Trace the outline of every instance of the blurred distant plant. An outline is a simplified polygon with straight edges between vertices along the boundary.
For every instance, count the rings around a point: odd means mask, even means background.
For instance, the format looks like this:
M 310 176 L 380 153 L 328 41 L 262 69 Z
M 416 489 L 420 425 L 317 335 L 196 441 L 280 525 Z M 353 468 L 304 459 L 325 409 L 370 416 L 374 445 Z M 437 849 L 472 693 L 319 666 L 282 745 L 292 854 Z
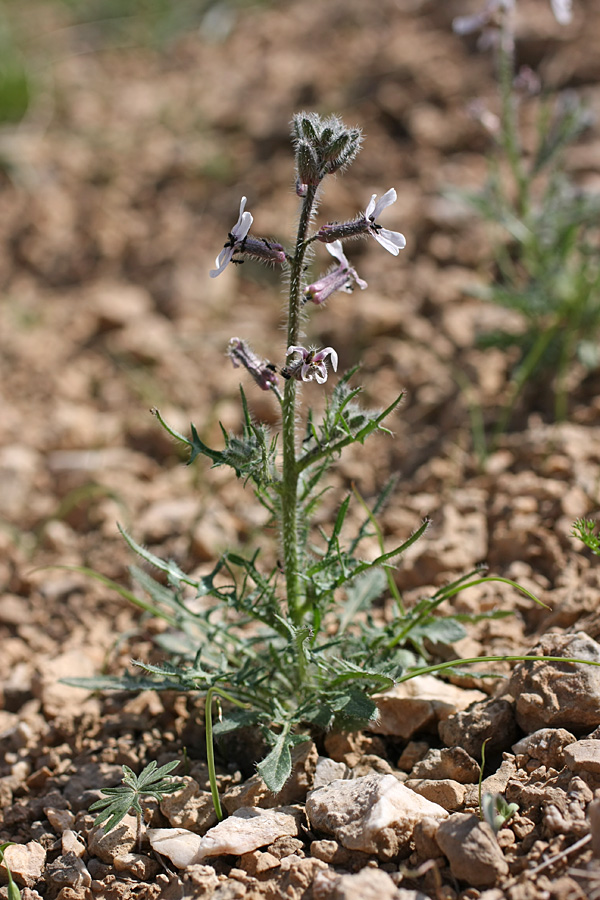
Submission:
M 462 35 L 478 27 L 485 30 L 486 44 L 496 47 L 500 98 L 499 115 L 477 106 L 476 113 L 495 141 L 495 153 L 489 157 L 488 181 L 482 192 L 462 195 L 492 225 L 498 238 L 495 256 L 496 274 L 494 283 L 482 293 L 484 297 L 523 314 L 523 328 L 514 332 L 504 329 L 482 336 L 482 345 L 519 349 L 506 401 L 496 423 L 494 441 L 508 426 L 517 401 L 528 381 L 540 387 L 552 384 L 555 418 L 566 417 L 569 376 L 576 360 L 589 371 L 600 366 L 600 260 L 597 250 L 600 233 L 600 195 L 589 195 L 575 186 L 564 170 L 565 151 L 592 122 L 589 115 L 572 92 L 565 92 L 553 100 L 541 97 L 539 79 L 530 69 L 515 70 L 515 0 L 491 0 L 480 15 L 457 18 L 453 28 Z M 526 102 L 538 104 L 535 146 L 528 147 L 526 129 L 520 111 Z M 570 3 L 552 2 L 555 15 L 562 24 L 570 21 Z M 479 435 L 480 451 L 485 452 L 483 434 Z
M 596 556 L 600 557 L 600 537 L 598 533 L 598 529 L 596 523 L 592 520 L 581 518 L 574 522 L 572 533 L 575 537 L 579 538 Z
M 220 40 L 227 36 L 234 22 L 237 12 L 247 7 L 268 4 L 269 0 L 172 0 L 54 0 L 68 7 L 75 23 L 85 28 L 89 37 L 101 44 L 128 39 L 146 45 L 160 47 L 184 33 L 189 33 L 199 29 L 211 40 Z
M 392 575 L 396 560 L 426 533 L 427 520 L 411 535 L 387 547 L 377 517 L 391 497 L 394 482 L 389 482 L 370 506 L 355 489 L 344 495 L 328 528 L 315 526 L 315 513 L 329 485 L 325 478 L 345 448 L 387 429 L 384 423 L 400 404 L 401 394 L 382 410 L 363 408 L 359 403 L 360 388 L 350 385 L 357 366 L 342 375 L 327 397 L 324 411 L 319 417 L 310 408 L 300 417 L 300 391 L 321 388 L 338 366 L 337 350 L 302 345 L 302 330 L 309 309 L 318 310 L 333 294 L 367 287 L 342 251 L 343 241 L 368 236 L 395 257 L 405 245 L 404 235 L 386 228 L 377 220 L 397 198 L 393 187 L 377 199 L 376 193 L 354 219 L 312 227 L 321 185 L 327 175 L 342 171 L 355 158 L 362 140 L 359 129 L 347 127 L 337 118 L 302 112 L 293 117 L 292 132 L 296 161 L 296 192 L 300 202 L 296 240 L 289 251 L 272 239 L 252 235 L 253 218 L 242 196 L 237 217 L 209 275 L 214 278 L 250 257 L 281 268 L 289 290 L 286 341 L 275 349 L 277 364 L 255 353 L 244 338 L 231 337 L 227 353 L 232 366 L 245 370 L 253 388 L 271 395 L 281 426 L 276 433 L 253 417 L 241 388 L 241 434 L 229 434 L 222 428 L 222 448 L 209 447 L 192 424 L 190 438 L 172 429 L 155 409 L 160 425 L 190 452 L 190 463 L 203 456 L 215 467 L 227 466 L 252 487 L 279 542 L 280 560 L 266 568 L 259 565 L 259 552 L 225 551 L 207 575 L 188 575 L 176 562 L 163 559 L 124 535 L 129 545 L 159 577 L 132 566 L 133 578 L 149 600 L 117 586 L 121 594 L 168 625 L 153 638 L 167 661 L 135 663 L 145 674 L 68 681 L 91 689 L 200 691 L 204 694 L 208 770 L 217 818 L 221 818 L 212 739 L 247 725 L 259 730 L 270 750 L 257 767 L 267 786 L 277 793 L 291 773 L 293 747 L 308 739 L 311 732 L 368 725 L 378 714 L 373 695 L 420 674 L 445 671 L 482 661 L 554 658 L 500 656 L 428 662 L 433 646 L 450 646 L 465 635 L 464 622 L 507 615 L 501 608 L 476 616 L 440 615 L 440 606 L 467 588 L 493 581 L 519 588 L 513 581 L 473 570 L 406 607 Z M 312 282 L 308 270 L 311 251 L 324 243 L 335 261 L 325 273 Z M 212 706 L 215 697 L 225 709 L 213 727 Z M 387 595 L 390 603 L 377 614 L 373 604 Z
M 31 79 L 25 59 L 19 48 L 12 28 L 5 13 L 0 10 L 0 126 L 18 123 L 24 116 L 28 109 L 31 98 Z

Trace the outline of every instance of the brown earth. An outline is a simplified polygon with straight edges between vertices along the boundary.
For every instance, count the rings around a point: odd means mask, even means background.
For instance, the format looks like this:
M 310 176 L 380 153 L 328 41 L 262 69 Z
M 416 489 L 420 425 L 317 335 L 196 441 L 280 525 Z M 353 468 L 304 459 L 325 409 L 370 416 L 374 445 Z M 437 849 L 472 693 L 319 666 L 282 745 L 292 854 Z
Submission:
M 277 866 L 260 876 L 253 861 L 230 857 L 215 862 L 217 887 L 185 882 L 169 864 L 158 878 L 149 862 L 123 870 L 94 856 L 86 844 L 92 820 L 86 809 L 101 787 L 118 783 L 121 763 L 138 770 L 150 759 L 204 758 L 201 704 L 188 698 L 152 695 L 88 697 L 59 683 L 61 677 L 125 671 L 131 656 L 148 656 L 156 623 L 141 617 L 114 592 L 73 567 L 88 567 L 127 586 L 132 559 L 115 526 L 121 521 L 139 541 L 191 571 L 206 571 L 224 547 L 262 544 L 264 515 L 227 473 L 199 464 L 187 468 L 148 410 L 155 406 L 181 431 L 193 420 L 206 441 L 219 442 L 219 420 L 229 429 L 239 428 L 238 375 L 223 357 L 230 336 L 246 337 L 259 353 L 281 362 L 282 299 L 276 273 L 247 262 L 212 280 L 207 275 L 246 193 L 257 232 L 287 242 L 297 209 L 288 133 L 291 113 L 303 108 L 336 113 L 365 131 L 364 149 L 349 173 L 326 184 L 320 211 L 321 222 L 352 216 L 393 185 L 399 194 L 384 223 L 405 233 L 408 247 L 396 260 L 371 241 L 351 245 L 352 258 L 369 290 L 336 296 L 306 324 L 310 342 L 337 347 L 342 370 L 361 360 L 366 403 L 384 407 L 403 388 L 407 399 L 393 421 L 394 439 L 380 436 L 344 459 L 337 478 L 370 499 L 393 472 L 400 484 L 382 523 L 387 542 L 405 539 L 426 514 L 434 519 L 430 531 L 397 572 L 407 603 L 485 560 L 495 574 L 518 580 L 551 607 L 547 612 L 504 584 L 474 590 L 455 601 L 464 613 L 497 607 L 514 610 L 513 618 L 471 626 L 469 638 L 445 652 L 469 655 L 526 653 L 544 634 L 584 631 L 597 640 L 600 567 L 570 536 L 573 519 L 598 513 L 600 474 L 599 373 L 572 372 L 568 422 L 553 423 L 550 390 L 540 386 L 528 393 L 496 451 L 481 466 L 474 453 L 465 383 L 491 424 L 506 390 L 510 358 L 474 347 L 477 333 L 506 321 L 507 312 L 472 298 L 470 286 L 489 282 L 494 267 L 488 231 L 446 198 L 445 189 L 482 185 L 487 137 L 465 108 L 476 97 L 496 105 L 492 59 L 452 33 L 452 17 L 478 6 L 453 0 L 291 0 L 248 6 L 208 5 L 162 42 L 142 41 L 134 17 L 119 30 L 109 15 L 81 24 L 66 5 L 50 2 L 8 7 L 37 84 L 30 109 L 21 124 L 0 131 L 0 398 L 0 679 L 2 841 L 31 842 L 46 849 L 45 864 L 22 881 L 24 897 L 72 900 L 85 897 L 315 897 L 310 881 L 285 882 Z M 524 805 L 501 843 L 510 868 L 489 891 L 488 900 L 587 897 L 593 890 L 589 844 L 553 860 L 583 835 L 582 814 L 553 827 L 541 812 L 552 788 L 585 810 L 599 786 L 594 777 L 524 764 L 515 777 L 538 790 L 534 816 Z M 519 0 L 519 59 L 537 70 L 550 90 L 573 88 L 600 114 L 599 11 L 594 0 L 575 0 L 575 23 L 561 29 L 544 0 Z M 412 854 L 413 875 L 402 878 L 400 862 L 381 864 L 366 854 L 329 867 L 339 874 L 371 865 L 433 898 L 478 898 L 480 890 L 453 876 L 440 850 L 439 877 Z M 395 771 L 407 740 L 363 737 L 319 750 L 362 770 Z M 71 825 L 81 836 L 91 884 L 60 881 L 54 861 L 66 852 L 62 832 Z M 578 183 L 598 190 L 600 138 L 592 127 L 568 159 Z M 224 787 L 251 775 L 252 763 L 231 749 L 220 761 Z M 255 416 L 275 421 L 271 398 L 248 389 Z M 312 837 L 306 832 L 288 852 L 310 859 Z M 443 746 L 436 730 L 417 736 L 431 748 Z M 319 406 L 319 389 L 310 384 L 305 398 Z M 335 502 L 320 513 L 326 525 Z

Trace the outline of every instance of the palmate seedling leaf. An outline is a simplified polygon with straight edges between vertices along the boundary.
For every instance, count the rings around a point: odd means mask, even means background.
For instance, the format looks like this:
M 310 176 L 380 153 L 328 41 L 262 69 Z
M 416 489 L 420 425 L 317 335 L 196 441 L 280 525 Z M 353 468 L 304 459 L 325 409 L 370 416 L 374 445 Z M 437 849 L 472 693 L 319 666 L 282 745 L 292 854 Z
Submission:
M 94 825 L 102 825 L 105 832 L 112 831 L 132 809 L 141 820 L 142 814 L 141 799 L 146 796 L 151 797 L 159 801 L 167 794 L 173 793 L 183 787 L 185 783 L 166 777 L 180 764 L 177 759 L 158 768 L 156 761 L 151 761 L 137 777 L 130 767 L 123 765 L 123 775 L 122 784 L 116 787 L 101 789 L 104 796 L 90 806 L 90 811 L 100 811 L 95 821 Z

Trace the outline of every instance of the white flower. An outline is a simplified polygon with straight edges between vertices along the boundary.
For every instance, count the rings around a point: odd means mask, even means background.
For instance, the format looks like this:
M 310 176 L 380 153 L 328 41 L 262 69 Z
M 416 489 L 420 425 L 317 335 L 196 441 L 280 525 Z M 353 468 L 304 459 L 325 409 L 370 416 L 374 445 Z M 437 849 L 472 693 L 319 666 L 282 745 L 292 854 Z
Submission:
M 384 248 L 394 255 L 398 255 L 400 249 L 403 249 L 406 245 L 405 237 L 401 233 L 388 230 L 379 225 L 376 220 L 380 213 L 386 208 L 396 202 L 397 196 L 395 189 L 391 188 L 376 202 L 377 195 L 373 194 L 369 203 L 365 211 L 364 216 L 368 224 L 368 231 Z
M 216 277 L 222 273 L 226 267 L 231 261 L 236 250 L 242 246 L 254 219 L 250 213 L 244 211 L 247 200 L 245 196 L 241 198 L 238 222 L 236 224 L 228 235 L 229 239 L 220 253 L 215 262 L 216 268 L 210 271 L 210 277 Z
M 287 356 L 299 352 L 301 359 L 284 368 L 281 373 L 287 378 L 295 378 L 304 382 L 308 382 L 314 379 L 320 384 L 326 382 L 328 375 L 325 359 L 329 356 L 332 369 L 337 372 L 338 358 L 337 353 L 331 346 L 318 351 L 314 349 L 308 350 L 302 346 L 290 346 L 287 350 Z
M 568 25 L 572 20 L 572 0 L 551 0 L 552 9 L 556 19 L 561 25 Z

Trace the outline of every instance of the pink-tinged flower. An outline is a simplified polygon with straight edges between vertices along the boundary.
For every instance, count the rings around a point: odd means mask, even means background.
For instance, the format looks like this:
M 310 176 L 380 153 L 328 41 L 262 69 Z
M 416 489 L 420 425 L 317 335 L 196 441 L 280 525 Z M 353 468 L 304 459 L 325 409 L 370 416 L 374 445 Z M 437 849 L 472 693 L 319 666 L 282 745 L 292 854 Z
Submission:
M 369 224 L 368 229 L 369 233 L 387 250 L 394 255 L 398 255 L 400 249 L 403 249 L 406 245 L 405 237 L 401 233 L 388 230 L 379 225 L 376 220 L 381 212 L 386 208 L 396 202 L 397 196 L 395 189 L 391 188 L 376 202 L 377 195 L 373 194 L 364 215 Z
M 245 206 L 248 199 L 244 196 L 241 200 L 238 220 L 236 224 L 228 235 L 229 240 L 225 244 L 223 249 L 220 253 L 215 262 L 216 268 L 210 271 L 210 277 L 216 277 L 222 273 L 227 266 L 232 260 L 235 252 L 240 250 L 247 237 L 249 231 L 253 221 L 253 217 L 250 213 L 245 211 Z
M 243 366 L 250 374 L 259 387 L 263 390 L 267 391 L 277 386 L 278 380 L 275 369 L 277 368 L 267 360 L 263 360 L 254 353 L 246 341 L 242 340 L 237 337 L 230 338 L 227 354 L 235 367 Z
M 368 286 L 366 281 L 360 278 L 344 254 L 341 241 L 337 241 L 326 244 L 326 249 L 339 263 L 317 281 L 305 288 L 304 293 L 304 300 L 320 305 L 337 290 L 352 293 L 355 284 L 363 290 Z
M 338 358 L 337 353 L 331 346 L 318 351 L 313 348 L 308 350 L 301 346 L 290 346 L 287 350 L 287 356 L 296 353 L 300 354 L 300 359 L 292 363 L 281 370 L 283 376 L 288 379 L 292 378 L 306 382 L 316 380 L 320 385 L 327 381 L 328 372 L 325 360 L 329 356 L 332 369 L 337 372 Z

